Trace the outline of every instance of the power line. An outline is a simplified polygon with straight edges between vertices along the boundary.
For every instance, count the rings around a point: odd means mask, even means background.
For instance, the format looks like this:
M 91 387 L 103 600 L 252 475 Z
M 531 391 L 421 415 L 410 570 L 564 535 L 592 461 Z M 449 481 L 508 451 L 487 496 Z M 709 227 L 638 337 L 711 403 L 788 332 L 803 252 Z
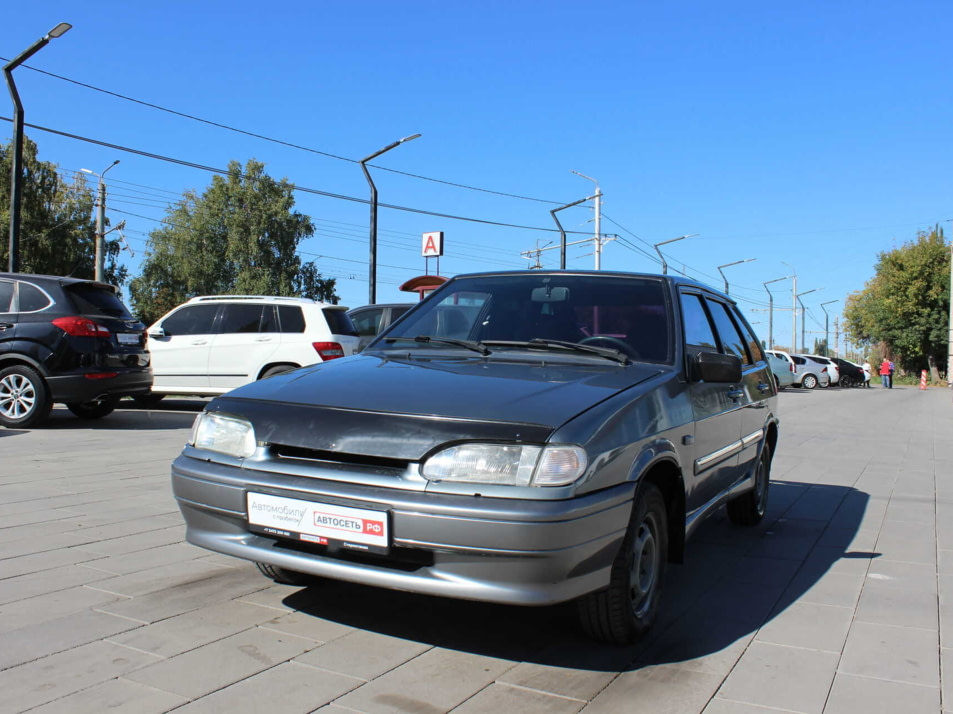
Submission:
M 262 140 L 357 165 L 360 161 L 270 137 L 216 122 L 117 93 L 24 64 L 23 68 L 117 98 L 180 117 Z M 542 199 L 461 184 L 371 164 L 376 169 L 427 181 L 464 189 L 512 198 L 555 205 L 561 205 L 565 202 Z M 9 60 L 0 57 L 5 62 Z

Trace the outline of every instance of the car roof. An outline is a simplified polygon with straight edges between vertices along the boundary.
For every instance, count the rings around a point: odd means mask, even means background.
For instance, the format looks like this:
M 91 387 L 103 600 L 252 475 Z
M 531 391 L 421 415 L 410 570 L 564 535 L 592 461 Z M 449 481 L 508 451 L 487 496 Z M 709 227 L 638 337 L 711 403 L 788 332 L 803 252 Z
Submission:
M 734 299 L 725 293 L 711 286 L 696 280 L 681 276 L 662 274 L 599 270 L 520 270 L 518 271 L 498 271 L 461 274 L 453 277 L 448 283 L 464 278 L 510 276 L 543 276 L 547 275 L 558 276 L 594 276 L 612 278 L 645 278 L 662 280 L 676 287 L 688 287 L 708 292 L 734 303 Z
M 78 284 L 82 283 L 105 288 L 117 292 L 116 286 L 110 284 L 89 279 L 67 276 L 59 276 L 40 274 L 0 272 L 0 278 L 15 280 L 21 280 L 55 282 L 64 286 Z
M 190 304 L 206 302 L 251 302 L 282 303 L 304 305 L 315 305 L 338 309 L 347 310 L 347 306 L 340 306 L 314 300 L 310 298 L 283 296 L 229 295 L 214 295 L 210 296 L 197 296 L 190 299 L 186 304 Z

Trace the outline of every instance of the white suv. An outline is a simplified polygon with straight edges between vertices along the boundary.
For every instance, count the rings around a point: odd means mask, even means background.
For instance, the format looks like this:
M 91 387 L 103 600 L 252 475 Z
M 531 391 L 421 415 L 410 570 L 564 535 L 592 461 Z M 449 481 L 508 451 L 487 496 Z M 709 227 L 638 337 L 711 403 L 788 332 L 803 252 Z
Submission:
M 318 302 L 307 298 L 227 295 L 196 297 L 169 312 L 148 329 L 148 348 L 151 353 L 154 379 L 151 393 L 136 400 L 142 404 L 156 403 L 166 394 L 217 395 L 256 380 L 303 366 L 350 355 L 356 351 L 359 338 L 345 307 Z

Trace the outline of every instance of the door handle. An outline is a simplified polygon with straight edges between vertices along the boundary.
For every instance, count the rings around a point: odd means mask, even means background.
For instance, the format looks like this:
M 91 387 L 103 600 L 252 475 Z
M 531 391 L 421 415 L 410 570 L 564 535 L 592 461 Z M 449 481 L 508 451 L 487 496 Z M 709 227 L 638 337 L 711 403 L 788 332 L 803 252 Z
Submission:
M 762 382 L 757 385 L 758 390 L 762 393 L 762 394 L 767 392 L 770 391 L 770 386 L 767 384 Z
M 191 343 L 193 345 L 203 345 L 208 344 L 208 340 L 196 340 Z
M 260 338 L 256 338 L 256 342 L 268 342 L 272 341 L 272 337 L 258 337 Z
M 740 400 L 744 395 L 744 390 L 740 389 L 736 389 L 728 391 L 728 397 L 734 400 Z
M 0 323 L 0 330 L 5 330 L 9 328 L 12 328 L 16 325 L 13 323 Z

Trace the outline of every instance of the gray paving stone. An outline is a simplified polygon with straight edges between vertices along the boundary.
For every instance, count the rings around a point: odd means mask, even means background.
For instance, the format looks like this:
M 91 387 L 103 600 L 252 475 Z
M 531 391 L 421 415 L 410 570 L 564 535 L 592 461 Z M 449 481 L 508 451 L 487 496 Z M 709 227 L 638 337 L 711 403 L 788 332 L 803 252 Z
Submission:
M 86 609 L 78 611 L 64 617 L 48 620 L 0 634 L 0 670 L 28 662 L 121 633 L 140 626 L 132 621 Z
M 103 574 L 80 565 L 66 565 L 58 568 L 36 572 L 0 580 L 0 605 L 16 602 L 53 592 L 97 582 L 103 578 Z
M 245 631 L 271 619 L 275 614 L 268 609 L 238 601 L 229 601 L 222 604 L 211 605 L 149 625 L 139 626 L 135 629 L 110 637 L 110 641 L 163 657 L 171 657 Z
M 311 648 L 315 644 L 309 640 L 284 634 L 269 632 L 254 628 L 137 670 L 126 676 L 131 680 L 192 699 L 205 695 L 258 673 L 290 659 Z
M 583 708 L 587 702 L 554 696 L 546 693 L 497 683 L 489 686 L 453 710 L 454 714 L 499 714 L 503 712 L 518 712 L 522 714 L 574 714 Z
M 298 662 L 330 671 L 366 680 L 371 680 L 382 675 L 419 656 L 430 649 L 429 645 L 371 632 L 356 630 L 296 658 Z
M 3 699 L 3 705 L 9 712 L 20 712 L 102 683 L 154 662 L 156 657 L 106 642 L 94 642 L 0 672 L 0 689 Z
M 925 564 L 876 561 L 868 575 L 856 611 L 856 620 L 867 622 L 937 630 L 939 618 L 936 577 L 931 566 Z
M 371 714 L 395 711 L 449 711 L 474 695 L 515 665 L 511 661 L 451 650 L 431 649 L 418 657 L 336 700 L 335 704 Z
M 936 631 L 862 622 L 855 622 L 850 631 L 838 669 L 842 673 L 933 687 L 939 687 L 939 645 Z
M 722 680 L 719 676 L 693 671 L 673 664 L 649 667 L 621 674 L 582 710 L 586 714 L 616 714 L 620 712 L 651 712 L 655 714 L 683 714 L 702 711 L 717 690 Z
M 30 710 L 31 714 L 103 714 L 103 712 L 127 712 L 131 714 L 161 714 L 187 702 L 186 698 L 133 682 L 119 677 Z
M 723 699 L 716 696 L 703 711 L 703 714 L 804 714 L 791 710 L 763 707 L 755 705 Z
M 854 613 L 852 608 L 802 602 L 796 602 L 776 615 L 761 628 L 755 639 L 758 642 L 790 646 L 836 653 L 840 653 L 846 640 Z
M 825 714 L 856 714 L 860 712 L 867 714 L 934 714 L 940 710 L 940 688 L 855 676 L 839 673 L 835 678 Z
M 9 578 L 50 570 L 68 565 L 74 565 L 80 563 L 92 563 L 103 557 L 98 555 L 89 553 L 75 548 L 62 548 L 56 550 L 10 558 L 0 561 L 0 581 Z
M 833 653 L 753 642 L 718 691 L 720 698 L 762 706 L 790 710 L 812 714 L 822 712 L 833 680 L 839 657 Z
M 299 612 L 291 612 L 291 613 L 278 615 L 260 624 L 262 628 L 278 632 L 283 632 L 301 637 L 305 637 L 319 643 L 326 643 L 340 638 L 355 631 L 352 627 L 337 622 L 312 615 Z
M 180 714 L 220 714 L 225 711 L 231 714 L 260 714 L 265 713 L 306 714 L 315 710 L 362 684 L 363 680 L 351 678 L 338 674 L 314 669 L 292 662 L 285 662 L 200 698 L 177 710 Z
M 135 571 L 129 574 L 118 576 L 110 576 L 100 571 L 96 571 L 86 568 L 87 572 L 96 572 L 98 579 L 91 587 L 121 596 L 133 598 L 162 590 L 175 588 L 180 585 L 188 586 L 189 584 L 223 572 L 222 567 L 200 560 L 187 560 Z
M 72 613 L 82 612 L 91 608 L 104 607 L 123 600 L 117 596 L 83 587 L 76 587 L 32 597 L 28 599 L 6 604 L 0 611 L 0 634 L 10 631 L 60 618 Z
M 522 662 L 497 679 L 497 684 L 508 684 L 521 688 L 584 702 L 588 702 L 606 687 L 616 676 L 616 672 L 595 671 L 565 667 L 558 667 L 526 662 Z

